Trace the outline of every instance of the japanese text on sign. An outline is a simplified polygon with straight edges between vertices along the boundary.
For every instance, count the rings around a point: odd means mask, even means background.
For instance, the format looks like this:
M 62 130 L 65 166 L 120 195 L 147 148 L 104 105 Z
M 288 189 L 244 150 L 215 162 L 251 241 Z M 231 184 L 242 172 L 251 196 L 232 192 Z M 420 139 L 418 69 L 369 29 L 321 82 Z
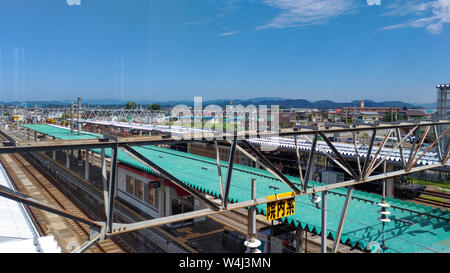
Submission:
M 289 196 L 294 196 L 296 195 L 292 192 L 288 192 L 282 194 L 269 196 L 268 195 L 267 200 L 274 200 L 274 202 L 271 202 L 267 203 L 266 214 L 266 220 L 268 221 L 273 220 L 292 215 L 295 213 L 295 202 L 294 198 L 286 199 L 282 200 L 278 200 L 276 199 L 283 198 Z

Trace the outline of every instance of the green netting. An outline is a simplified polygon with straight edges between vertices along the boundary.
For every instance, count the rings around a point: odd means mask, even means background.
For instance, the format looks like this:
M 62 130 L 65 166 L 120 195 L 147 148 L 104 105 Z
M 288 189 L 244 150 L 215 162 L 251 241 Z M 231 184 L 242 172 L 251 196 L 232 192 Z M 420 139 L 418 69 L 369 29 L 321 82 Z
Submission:
M 388 252 L 450 252 L 450 244 L 441 244 L 450 238 L 450 211 L 437 209 L 393 198 L 389 198 L 391 217 L 413 221 L 414 225 L 392 222 L 385 224 L 385 238 Z M 182 152 L 154 146 L 134 146 L 136 150 L 176 177 L 189 186 L 197 190 L 216 196 L 220 195 L 219 185 L 218 181 L 216 160 Z M 367 193 L 355 190 L 348 212 L 341 239 L 342 242 L 364 249 L 369 241 L 381 241 L 382 235 L 377 203 L 381 201 L 381 195 Z M 291 191 L 291 189 L 267 171 L 238 164 L 234 164 L 229 197 L 229 202 L 235 202 L 249 200 L 251 195 L 250 186 L 253 177 L 257 182 L 256 198 L 261 198 L 273 194 Z M 300 196 L 295 199 L 296 210 L 294 215 L 286 217 L 287 222 L 316 233 L 321 233 L 321 211 L 312 204 L 308 196 Z M 346 189 L 341 188 L 329 191 L 327 198 L 328 206 L 327 224 L 328 228 L 328 236 L 335 238 L 335 234 L 339 221 L 341 210 L 345 201 Z M 28 128 L 59 139 L 83 139 L 94 138 L 99 135 L 84 133 L 77 133 L 71 134 L 69 129 L 47 125 L 24 125 Z M 120 162 L 140 170 L 155 175 L 159 175 L 124 152 L 119 151 L 118 158 Z M 226 181 L 228 163 L 222 160 L 222 173 Z M 257 206 L 258 213 L 266 214 L 266 205 Z M 291 176 L 285 176 L 292 182 L 299 183 L 299 178 Z M 448 221 L 431 218 L 427 215 L 445 217 Z M 310 181 L 309 186 L 318 186 L 322 183 Z M 105 149 L 106 156 L 110 157 L 110 149 Z M 93 149 L 94 152 L 100 153 L 100 149 Z M 435 245 L 439 245 L 439 249 L 432 249 Z M 277 186 L 277 190 L 270 186 Z

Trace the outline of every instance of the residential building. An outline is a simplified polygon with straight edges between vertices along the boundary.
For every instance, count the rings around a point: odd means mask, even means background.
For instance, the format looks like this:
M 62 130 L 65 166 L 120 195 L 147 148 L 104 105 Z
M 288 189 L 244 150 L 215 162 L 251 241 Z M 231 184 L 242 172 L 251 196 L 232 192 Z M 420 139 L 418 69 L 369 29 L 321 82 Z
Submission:
M 378 121 L 379 121 L 379 113 L 377 112 L 355 112 L 357 113 L 353 113 L 353 114 L 357 121 L 358 121 L 361 123 L 372 123 Z
M 426 113 L 421 110 L 420 110 L 410 109 L 412 110 L 408 110 L 400 111 L 399 114 L 402 118 L 404 120 L 409 120 L 407 121 L 423 119 L 427 119 L 431 118 L 432 114 Z

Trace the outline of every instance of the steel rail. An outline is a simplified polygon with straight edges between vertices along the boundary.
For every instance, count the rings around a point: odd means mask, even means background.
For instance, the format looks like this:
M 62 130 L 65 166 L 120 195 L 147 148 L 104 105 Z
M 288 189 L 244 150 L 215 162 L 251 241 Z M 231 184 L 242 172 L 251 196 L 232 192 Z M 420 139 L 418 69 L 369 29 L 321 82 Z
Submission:
M 101 226 L 105 225 L 101 222 L 95 221 L 84 217 L 77 216 L 65 210 L 57 208 L 52 205 L 36 200 L 30 196 L 26 195 L 14 190 L 12 190 L 0 184 L 0 196 L 19 202 L 23 204 L 38 208 L 70 219 L 89 225 Z
M 81 245 L 77 248 L 76 248 L 70 253 L 83 253 L 89 249 L 91 247 L 102 241 L 102 235 L 100 234 L 98 234 L 91 239 L 87 241 Z

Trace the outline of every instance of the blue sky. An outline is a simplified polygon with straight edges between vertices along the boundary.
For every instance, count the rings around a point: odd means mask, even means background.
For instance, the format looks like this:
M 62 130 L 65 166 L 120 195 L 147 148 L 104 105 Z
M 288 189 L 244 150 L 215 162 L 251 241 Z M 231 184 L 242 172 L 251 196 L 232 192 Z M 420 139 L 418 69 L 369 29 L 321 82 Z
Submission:
M 450 82 L 450 0 L 413 0 L 381 1 L 380 5 L 370 5 L 364 0 L 150 0 L 117 1 L 113 0 L 81 0 L 79 5 L 68 5 L 72 0 L 16 0 L 12 1 L 0 0 L 0 100 L 75 100 L 78 95 L 85 99 L 178 100 L 202 96 L 204 100 L 219 98 L 281 97 L 313 100 L 328 99 L 342 102 L 358 99 L 385 100 L 400 100 L 408 102 L 434 102 L 436 98 L 435 84 Z

